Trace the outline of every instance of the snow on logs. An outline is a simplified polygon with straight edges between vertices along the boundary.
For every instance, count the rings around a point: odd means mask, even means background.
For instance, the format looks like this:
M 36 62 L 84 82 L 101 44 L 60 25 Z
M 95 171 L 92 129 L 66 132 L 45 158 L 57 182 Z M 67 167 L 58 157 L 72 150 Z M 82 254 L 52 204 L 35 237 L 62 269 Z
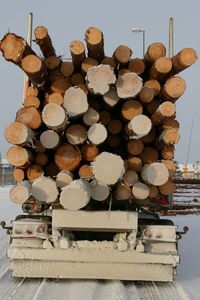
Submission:
M 72 60 L 63 60 L 61 56 L 57 56 L 47 29 L 41 25 L 34 30 L 36 44 L 40 47 L 43 57 L 36 54 L 30 47 L 23 38 L 8 32 L 1 41 L 0 48 L 4 58 L 18 66 L 28 75 L 32 85 L 27 87 L 26 96 L 23 100 L 23 106 L 17 112 L 15 120 L 5 130 L 5 137 L 9 143 L 14 145 L 7 151 L 7 159 L 14 167 L 13 178 L 19 183 L 12 188 L 10 195 L 11 200 L 21 205 L 31 197 L 39 201 L 59 205 L 66 209 L 72 210 L 87 209 L 91 198 L 90 208 L 102 205 L 102 209 L 108 209 L 108 200 L 117 201 L 129 201 L 148 206 L 160 198 L 174 192 L 175 188 L 173 177 L 176 169 L 173 162 L 174 154 L 174 146 L 179 140 L 179 124 L 176 118 L 176 108 L 174 102 L 180 98 L 185 90 L 185 81 L 177 74 L 195 63 L 197 59 L 196 50 L 189 48 L 185 48 L 180 51 L 171 59 L 166 57 L 166 47 L 161 43 L 152 43 L 147 49 L 144 58 L 132 58 L 132 51 L 127 45 L 119 45 L 115 50 L 112 57 L 105 55 L 103 32 L 95 27 L 88 28 L 85 32 L 85 44 L 79 40 L 73 40 L 69 47 Z

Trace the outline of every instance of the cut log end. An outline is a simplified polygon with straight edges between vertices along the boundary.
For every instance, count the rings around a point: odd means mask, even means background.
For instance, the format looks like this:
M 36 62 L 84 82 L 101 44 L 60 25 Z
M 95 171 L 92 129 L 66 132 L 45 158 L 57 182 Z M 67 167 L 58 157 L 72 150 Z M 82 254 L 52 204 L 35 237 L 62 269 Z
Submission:
M 40 177 L 33 181 L 32 188 L 32 194 L 34 198 L 42 202 L 51 203 L 53 203 L 56 199 L 57 201 L 58 194 L 58 190 L 56 184 L 56 182 L 52 179 L 48 177 Z
M 64 101 L 63 105 L 66 110 L 67 114 L 71 117 L 73 117 L 81 115 L 87 112 L 87 111 L 89 107 L 87 99 L 87 96 L 81 88 L 77 87 L 71 87 L 65 92 L 64 97 Z
M 47 130 L 43 132 L 40 136 L 40 141 L 43 147 L 47 149 L 55 149 L 58 145 L 60 140 L 59 136 L 55 131 L 51 130 Z
M 79 124 L 73 124 L 69 126 L 66 131 L 66 135 L 65 133 L 68 142 L 73 145 L 77 145 L 82 144 L 86 141 L 87 137 L 87 132 L 84 126 Z
M 145 184 L 141 182 L 137 182 L 133 185 L 132 189 L 132 193 L 134 197 L 135 198 L 139 200 L 143 200 L 147 198 L 149 195 L 150 191 L 149 187 Z
M 94 124 L 89 128 L 88 133 L 88 138 L 90 142 L 96 145 L 102 144 L 106 139 L 107 137 L 107 131 L 104 125 L 97 123 L 95 124 Z
M 130 72 L 131 73 L 127 73 L 122 76 L 119 76 L 116 83 L 117 93 L 119 97 L 124 99 L 129 98 L 135 97 L 138 95 L 142 88 L 143 84 L 142 78 L 139 77 L 136 73 Z
M 77 148 L 73 147 L 74 146 L 67 144 L 65 144 L 60 147 L 57 150 L 55 154 L 55 158 L 54 159 L 56 164 L 59 168 L 61 170 L 67 170 L 72 171 L 76 169 L 79 166 L 81 157 L 80 158 L 80 153 Z

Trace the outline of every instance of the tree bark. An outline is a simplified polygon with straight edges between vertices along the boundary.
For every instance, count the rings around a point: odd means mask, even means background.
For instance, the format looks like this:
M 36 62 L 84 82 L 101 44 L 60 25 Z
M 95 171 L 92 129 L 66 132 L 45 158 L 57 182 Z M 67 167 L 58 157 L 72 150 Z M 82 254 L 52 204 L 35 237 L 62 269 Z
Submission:
M 61 62 L 60 58 L 59 58 L 55 56 L 51 56 L 47 57 L 44 61 L 44 63 L 47 69 L 52 70 L 56 70 L 54 69 L 58 68 L 61 63 Z
M 71 42 L 70 46 L 70 50 L 74 67 L 76 68 L 74 69 L 78 69 L 80 68 L 82 63 L 85 59 L 86 57 L 85 53 L 85 49 L 84 45 L 81 41 L 77 40 L 75 40 Z
M 56 56 L 55 50 L 54 50 L 51 39 L 46 28 L 42 26 L 38 26 L 35 30 L 34 33 L 36 41 L 36 42 L 39 46 L 41 50 L 44 57 L 46 58 L 50 56 Z

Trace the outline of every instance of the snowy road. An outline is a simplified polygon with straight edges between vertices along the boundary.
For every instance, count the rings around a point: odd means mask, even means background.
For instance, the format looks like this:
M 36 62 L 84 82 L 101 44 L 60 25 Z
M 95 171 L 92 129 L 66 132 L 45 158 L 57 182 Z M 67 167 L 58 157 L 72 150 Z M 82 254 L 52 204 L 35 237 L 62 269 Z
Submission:
M 187 299 L 200 299 L 200 262 L 199 258 L 200 240 L 199 230 L 200 228 L 200 217 L 195 216 L 175 217 L 174 219 L 177 224 L 181 226 L 185 225 L 189 225 L 190 229 L 190 233 L 180 242 L 180 251 L 182 255 L 182 263 L 178 270 L 178 274 L 176 282 L 172 283 L 136 282 L 115 281 L 107 280 L 75 280 L 41 279 L 17 278 L 12 278 L 8 266 L 8 262 L 6 256 L 6 250 L 9 240 L 4 231 L 0 230 L 0 299 L 5 300 L 38 300 L 42 299 L 55 300 L 88 300 L 92 299 L 99 300 L 127 300 L 141 299 L 144 300 L 151 299 L 155 300 L 160 299 L 164 300 Z M 8 200 L 8 191 L 0 190 L 0 219 L 11 219 L 20 212 L 19 208 L 13 204 Z

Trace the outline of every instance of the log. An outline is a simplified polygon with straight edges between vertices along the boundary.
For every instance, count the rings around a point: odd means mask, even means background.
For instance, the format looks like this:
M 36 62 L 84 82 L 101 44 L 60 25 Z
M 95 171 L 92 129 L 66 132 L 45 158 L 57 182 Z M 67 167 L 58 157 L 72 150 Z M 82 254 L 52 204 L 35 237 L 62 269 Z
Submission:
M 176 74 L 184 70 L 194 64 L 198 58 L 195 50 L 191 48 L 184 48 L 174 56 L 172 58 L 173 69 L 173 73 Z
M 127 170 L 123 177 L 123 179 L 124 183 L 128 186 L 133 186 L 138 180 L 138 176 L 136 172 L 131 170 Z
M 47 73 L 46 68 L 42 61 L 37 55 L 32 54 L 25 56 L 22 60 L 20 66 L 27 75 L 32 83 L 36 86 L 41 87 L 45 84 L 46 76 L 47 78 Z
M 178 121 L 174 119 L 167 119 L 163 121 L 162 124 L 162 128 L 165 130 L 170 129 L 174 129 L 178 130 L 180 127 L 180 125 Z
M 23 101 L 23 102 L 24 107 L 29 107 L 33 106 L 38 109 L 40 106 L 40 101 L 38 97 L 32 96 L 26 96 Z
M 27 179 L 28 177 L 29 182 L 33 182 L 36 179 L 44 175 L 44 171 L 42 167 L 38 165 L 34 164 L 29 167 L 28 168 L 26 171 Z
M 106 141 L 109 146 L 113 148 L 117 148 L 119 145 L 120 147 L 121 139 L 119 134 L 109 134 Z
M 152 43 L 147 49 L 147 50 L 144 57 L 146 61 L 152 63 L 157 59 L 160 57 L 164 57 L 166 54 L 166 50 L 165 46 L 161 43 Z
M 72 57 L 72 61 L 75 68 L 78 69 L 80 68 L 82 63 L 85 59 L 86 58 L 85 53 L 85 49 L 84 45 L 81 41 L 77 40 L 73 40 L 75 41 L 72 41 L 69 48 L 70 48 L 71 55 Z
M 169 145 L 177 144 L 180 138 L 180 136 L 177 130 L 175 129 L 167 129 L 169 130 L 164 130 L 161 134 L 159 138 L 161 140 L 166 144 Z
M 81 65 L 81 69 L 83 73 L 87 74 L 90 69 L 91 68 L 99 65 L 98 60 L 95 59 L 91 57 L 86 57 L 88 58 L 85 58 Z
M 71 82 L 73 86 L 78 86 L 76 85 L 81 84 L 85 82 L 84 75 L 81 73 L 77 72 L 77 73 L 72 74 L 70 78 L 71 80 Z
M 111 120 L 111 116 L 109 112 L 105 111 L 100 111 L 99 113 L 100 117 L 100 121 L 102 125 L 107 126 Z
M 146 144 L 148 144 L 152 143 L 155 139 L 156 135 L 155 134 L 155 130 L 153 127 L 150 132 L 145 136 L 141 138 L 141 141 Z
M 90 186 L 88 182 L 82 179 L 78 179 L 80 180 L 75 180 L 63 188 L 60 195 L 60 203 L 63 207 L 65 209 L 72 210 L 74 211 L 79 210 L 84 207 L 89 203 L 91 196 L 91 190 Z
M 39 92 L 37 88 L 32 86 L 28 86 L 26 92 L 26 96 L 32 96 L 37 97 Z
M 122 106 L 121 111 L 122 116 L 125 120 L 130 121 L 135 117 L 142 114 L 143 112 L 143 108 L 140 102 L 136 100 L 126 100 Z
M 70 61 L 65 61 L 61 63 L 60 70 L 63 75 L 67 77 L 71 76 L 73 74 L 74 70 L 74 66 L 72 62 Z
M 161 155 L 163 159 L 168 160 L 172 160 L 174 157 L 174 146 L 172 145 L 166 145 L 162 148 L 161 153 Z
M 83 116 L 83 121 L 86 125 L 90 126 L 98 122 L 100 118 L 100 117 L 99 113 L 95 110 L 93 108 L 89 107 L 89 108 L 85 114 Z
M 56 183 L 57 187 L 62 188 L 66 186 L 72 182 L 73 180 L 74 174 L 67 170 L 63 170 L 59 172 L 56 176 Z
M 158 108 L 160 104 L 161 103 L 157 100 L 153 99 L 151 102 L 146 105 L 146 109 L 149 114 L 154 114 Z
M 149 195 L 150 191 L 149 187 L 145 184 L 141 182 L 137 182 L 133 185 L 132 189 L 132 193 L 134 197 L 135 198 L 139 200 L 143 200 L 147 198 Z
M 150 193 L 149 191 L 149 196 L 148 197 L 152 199 L 155 199 L 158 195 L 159 191 L 157 187 L 153 185 L 149 185 Z
M 31 195 L 31 187 L 28 181 L 24 181 L 12 187 L 9 193 L 9 196 L 10 198 L 14 203 L 21 204 L 25 203 L 29 198 Z
M 154 89 L 146 86 L 144 86 L 140 92 L 139 94 L 139 98 L 141 102 L 145 104 L 149 103 L 153 100 L 155 92 L 154 93 Z
M 121 76 L 123 76 L 125 74 L 130 73 L 130 70 L 126 68 L 121 68 L 118 72 L 118 77 Z
M 143 164 L 150 164 L 156 162 L 158 159 L 158 151 L 152 147 L 145 147 L 141 154 L 140 153 L 140 157 L 142 160 Z
M 60 58 L 59 58 L 55 56 L 48 56 L 44 61 L 44 63 L 47 69 L 52 70 L 53 70 L 59 67 L 59 66 L 61 62 Z
M 95 200 L 98 201 L 103 201 L 107 199 L 110 193 L 110 189 L 108 185 L 99 181 L 93 180 L 90 184 L 92 195 L 91 197 Z
M 42 119 L 44 123 L 47 127 L 52 129 L 55 130 L 63 130 L 66 126 L 67 121 L 67 117 L 65 112 L 63 108 L 59 105 L 54 103 L 50 103 L 45 105 L 42 111 Z
M 98 147 L 96 145 L 90 144 L 86 144 L 82 146 L 81 151 L 83 160 L 87 161 L 88 162 L 93 162 L 97 155 L 99 155 L 100 151 Z
M 42 176 L 33 181 L 32 186 L 32 195 L 35 199 L 39 201 L 48 203 L 52 203 L 56 201 L 58 197 L 58 190 L 56 184 L 56 183 L 52 178 L 48 177 Z
M 114 184 L 121 178 L 122 178 L 125 172 L 124 163 L 121 157 L 117 155 L 111 153 L 105 152 L 100 153 L 95 159 L 93 163 L 93 169 L 94 175 L 97 180 L 109 185 L 113 185 Z
M 42 167 L 46 165 L 48 162 L 48 155 L 44 153 L 38 153 L 35 157 L 35 161 L 34 159 L 35 164 L 36 164 Z
M 101 144 L 106 140 L 107 136 L 107 131 L 104 125 L 97 123 L 95 124 L 93 124 L 88 130 L 88 138 L 91 143 L 95 145 L 97 145 Z
M 131 187 L 123 183 L 119 182 L 117 185 L 116 191 L 115 192 L 115 196 L 117 200 L 130 200 L 132 197 L 132 192 Z
M 114 58 L 115 57 L 108 57 L 106 56 L 101 62 L 101 64 L 110 65 L 114 70 L 116 67 L 116 62 Z
M 128 46 L 124 45 L 119 45 L 114 52 L 114 54 L 113 55 L 117 62 L 121 65 L 126 65 L 129 61 L 131 57 L 132 53 L 132 51 Z
M 139 157 L 135 156 L 128 158 L 127 163 L 126 161 L 127 167 L 128 169 L 132 171 L 139 172 L 141 170 L 142 166 L 142 161 Z
M 13 171 L 12 176 L 15 181 L 20 182 L 24 180 L 25 178 L 25 174 L 24 169 L 20 168 L 18 168 L 16 167 Z
M 91 91 L 95 94 L 98 94 L 103 95 L 109 91 L 110 87 L 110 85 L 115 83 L 116 81 L 116 77 L 112 68 L 108 65 L 98 65 L 100 66 L 95 66 L 89 69 L 87 73 L 86 79 L 87 85 L 90 91 Z
M 7 141 L 12 144 L 21 146 L 28 145 L 30 146 L 33 145 L 33 140 L 35 139 L 34 134 L 32 130 L 22 123 L 18 122 L 13 122 L 7 127 L 6 128 L 4 132 L 4 135 Z
M 51 87 L 50 87 L 52 92 L 57 93 L 63 94 L 71 87 L 71 83 L 69 79 L 70 78 L 59 78 L 61 79 L 56 79 L 51 83 Z
M 122 76 L 119 76 L 116 83 L 117 93 L 120 98 L 125 99 L 135 97 L 138 95 L 141 90 L 143 85 L 142 78 L 137 75 L 136 73 L 130 72 L 131 73 L 127 73 Z
M 163 100 L 168 101 L 174 102 L 183 95 L 184 92 L 186 87 L 185 81 L 181 77 L 175 76 L 170 78 L 165 82 L 165 83 L 162 88 L 162 92 L 161 90 Z
M 94 176 L 92 168 L 90 165 L 86 165 L 86 164 L 84 165 L 79 168 L 79 173 L 78 171 L 79 176 L 81 179 L 90 180 L 93 178 L 94 178 Z
M 44 153 L 46 150 L 42 145 L 40 141 L 38 140 L 34 141 L 34 143 L 33 148 L 36 153 Z
M 133 72 L 137 74 L 138 75 L 140 75 L 144 73 L 145 69 L 145 63 L 143 59 L 136 58 L 134 59 L 133 59 L 129 62 L 128 66 L 128 70 L 129 68 L 130 72 Z
M 50 56 L 56 56 L 55 50 L 54 50 L 51 39 L 46 28 L 42 26 L 38 26 L 34 31 L 34 35 L 35 35 L 36 42 L 39 46 L 41 50 L 44 57 L 46 58 Z
M 172 63 L 171 59 L 170 59 L 166 57 L 159 57 L 159 58 L 155 60 L 151 68 L 150 73 L 150 78 L 155 79 L 160 81 L 164 79 L 170 72 L 172 69 Z
M 69 117 L 75 117 L 83 114 L 87 111 L 89 107 L 88 105 L 87 96 L 81 88 L 77 87 L 71 87 L 65 92 L 64 97 L 63 107 L 64 107 Z
M 159 186 L 160 186 L 164 184 L 168 181 L 169 177 L 169 173 L 167 167 L 162 163 L 157 162 L 147 165 L 145 165 L 142 170 L 141 175 L 144 181 L 152 185 Z
M 50 82 L 55 82 L 53 81 L 64 79 L 64 83 L 65 81 L 66 83 L 67 78 L 68 80 L 70 83 L 69 79 L 64 76 L 61 72 L 60 69 L 61 68 L 57 68 L 53 70 L 48 70 L 48 78 Z M 59 80 L 57 84 L 56 82 L 57 86 L 59 85 Z
M 166 101 L 159 105 L 159 106 L 156 111 L 153 115 L 151 119 L 153 123 L 157 125 L 158 124 L 162 122 L 166 119 L 172 118 L 174 117 L 176 112 L 176 108 L 174 104 L 168 101 Z
M 166 183 L 160 186 L 159 187 L 159 191 L 164 195 L 169 195 L 174 193 L 176 189 L 176 186 L 170 178 Z
M 33 156 L 31 152 L 27 149 L 20 146 L 14 146 L 10 148 L 9 148 L 6 155 L 9 163 L 16 167 L 23 167 L 27 166 L 32 163 L 33 159 Z
M 47 104 L 49 103 L 53 103 L 58 105 L 62 105 L 64 100 L 62 94 L 58 93 L 53 93 L 49 95 L 48 98 L 45 99 Z
M 116 119 L 112 119 L 108 125 L 108 131 L 112 134 L 117 134 L 121 132 L 122 128 L 122 124 L 120 120 Z
M 128 141 L 127 148 L 129 153 L 133 155 L 134 156 L 136 156 L 141 154 L 144 148 L 144 145 L 142 141 L 140 140 L 133 140 L 135 139 Z
M 16 116 L 16 121 L 22 123 L 28 127 L 32 129 L 38 129 L 42 124 L 42 119 L 39 111 L 34 107 L 25 107 L 18 110 Z
M 151 121 L 147 116 L 143 115 L 137 115 L 139 116 L 135 116 L 128 124 L 128 128 L 131 132 L 131 136 L 135 139 L 139 139 L 147 135 L 150 131 L 152 127 L 152 125 Z
M 56 149 L 58 146 L 60 142 L 60 138 L 57 132 L 56 132 L 52 130 L 45 130 L 45 132 L 44 130 L 40 136 L 40 141 L 43 147 L 47 149 Z
M 161 89 L 161 85 L 160 85 L 159 81 L 158 81 L 155 79 L 151 79 L 144 82 L 144 87 L 148 87 L 153 89 L 154 91 L 154 96 L 156 96 L 160 93 Z
M 21 62 L 22 59 L 27 55 L 31 54 L 35 54 L 35 53 L 23 38 L 14 34 L 9 32 L 10 33 L 5 34 L 0 44 L 0 51 L 2 52 L 3 56 L 6 60 L 16 64 L 19 66 Z
M 97 28 L 93 27 L 91 27 L 87 29 L 85 33 L 85 39 L 87 46 L 88 52 L 88 56 L 92 57 L 96 59 L 100 62 L 104 57 L 105 56 L 104 51 L 104 44 L 103 35 L 102 31 Z
M 171 160 L 164 160 L 160 161 L 167 167 L 169 173 L 169 177 L 171 177 L 175 174 L 176 170 L 176 166 L 174 162 Z
M 75 147 L 69 144 L 64 144 L 56 150 L 54 158 L 54 160 L 56 164 L 60 170 L 65 170 L 73 171 L 78 168 L 79 164 L 80 164 L 81 156 L 79 150 Z
M 87 137 L 87 133 L 86 129 L 83 125 L 77 124 L 71 124 L 67 129 L 65 135 L 67 139 L 68 143 L 70 143 L 72 145 L 77 145 L 82 144 L 86 141 Z
M 116 89 L 113 87 L 111 87 L 108 92 L 103 95 L 103 99 L 106 105 L 107 105 L 112 108 L 118 103 L 120 99 L 117 94 Z
M 89 89 L 88 91 L 87 85 L 83 83 L 80 83 L 76 85 L 83 90 L 86 95 L 88 95 Z
M 50 177 L 55 178 L 60 171 L 57 165 L 53 162 L 45 166 L 45 175 Z

